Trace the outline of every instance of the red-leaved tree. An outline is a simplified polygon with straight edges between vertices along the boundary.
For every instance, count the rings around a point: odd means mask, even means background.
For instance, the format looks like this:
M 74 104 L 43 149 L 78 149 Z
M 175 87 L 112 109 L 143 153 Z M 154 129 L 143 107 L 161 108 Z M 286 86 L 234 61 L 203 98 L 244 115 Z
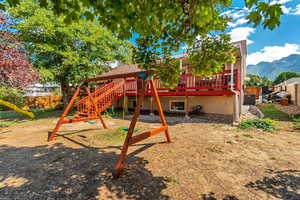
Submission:
M 4 14 L 5 13 L 0 13 L 0 84 L 6 85 L 10 87 L 15 87 L 22 88 L 28 85 L 37 81 L 38 77 L 37 73 L 33 70 L 32 66 L 28 60 L 26 53 L 23 50 L 22 45 L 19 41 L 17 36 L 11 27 L 11 25 L 8 21 Z

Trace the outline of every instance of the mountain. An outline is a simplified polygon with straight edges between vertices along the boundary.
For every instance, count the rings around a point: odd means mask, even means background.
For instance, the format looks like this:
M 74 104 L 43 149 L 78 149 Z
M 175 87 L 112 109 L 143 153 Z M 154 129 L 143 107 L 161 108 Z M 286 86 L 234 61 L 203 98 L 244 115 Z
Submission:
M 270 80 L 274 80 L 281 72 L 295 72 L 300 73 L 300 54 L 293 54 L 289 56 L 282 58 L 282 59 L 271 62 L 261 62 L 256 65 L 248 65 L 247 68 L 247 74 L 251 74 L 268 77 Z

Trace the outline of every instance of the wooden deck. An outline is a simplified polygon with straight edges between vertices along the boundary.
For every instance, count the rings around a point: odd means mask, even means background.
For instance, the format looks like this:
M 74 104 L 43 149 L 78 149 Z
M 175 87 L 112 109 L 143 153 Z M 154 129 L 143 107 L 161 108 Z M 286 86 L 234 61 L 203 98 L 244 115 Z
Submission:
M 193 74 L 185 74 L 181 75 L 178 86 L 174 89 L 168 88 L 163 88 L 162 83 L 158 78 L 154 80 L 159 96 L 189 96 L 212 95 L 231 95 L 234 93 L 230 90 L 231 88 L 231 70 L 226 70 L 221 73 L 214 74 L 211 78 L 204 78 L 192 75 Z M 128 96 L 133 96 L 137 95 L 137 85 L 139 81 L 135 79 L 136 80 L 126 80 L 125 93 Z M 238 69 L 235 69 L 233 73 L 233 89 L 239 93 L 241 84 L 240 80 L 240 73 Z M 146 89 L 146 95 L 151 95 L 150 87 Z

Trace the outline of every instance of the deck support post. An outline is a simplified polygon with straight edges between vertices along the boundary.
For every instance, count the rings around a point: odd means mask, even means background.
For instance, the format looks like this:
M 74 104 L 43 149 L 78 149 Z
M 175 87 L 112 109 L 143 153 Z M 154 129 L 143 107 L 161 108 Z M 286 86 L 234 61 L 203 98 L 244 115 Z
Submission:
M 190 119 L 189 112 L 189 96 L 186 95 L 185 98 L 185 119 Z
M 154 107 L 153 102 L 153 98 L 151 95 L 150 100 L 150 116 L 154 116 Z

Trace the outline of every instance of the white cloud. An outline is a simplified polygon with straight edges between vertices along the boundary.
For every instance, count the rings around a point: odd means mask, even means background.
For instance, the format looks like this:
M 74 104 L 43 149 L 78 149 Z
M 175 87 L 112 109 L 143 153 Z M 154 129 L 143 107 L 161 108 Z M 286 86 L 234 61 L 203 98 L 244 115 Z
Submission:
M 280 4 L 284 4 L 292 1 L 294 0 L 273 0 L 273 2 L 272 0 L 270 4 L 273 5 L 277 3 Z
M 296 9 L 292 9 L 294 10 L 290 13 L 296 15 L 300 15 L 300 4 L 298 4 L 295 8 Z
M 263 61 L 268 62 L 270 62 L 281 59 L 281 58 L 286 57 L 292 54 L 300 54 L 300 49 L 299 45 L 286 43 L 284 46 L 267 46 L 262 49 L 259 51 L 248 55 L 247 60 L 247 64 L 254 64 L 252 65 L 258 64 L 258 63 Z
M 248 40 L 248 36 L 255 31 L 255 29 L 250 27 L 237 27 L 239 28 L 235 28 L 230 31 L 229 34 L 231 37 L 231 41 L 234 42 L 243 40 L 247 40 L 247 43 L 250 44 L 254 42 L 250 40 Z
M 249 21 L 245 18 L 241 18 L 239 19 L 234 22 L 228 22 L 229 27 L 233 27 L 232 28 L 246 23 Z
M 282 5 L 281 8 L 284 14 L 290 14 L 290 13 L 292 9 L 290 8 L 288 8 Z

